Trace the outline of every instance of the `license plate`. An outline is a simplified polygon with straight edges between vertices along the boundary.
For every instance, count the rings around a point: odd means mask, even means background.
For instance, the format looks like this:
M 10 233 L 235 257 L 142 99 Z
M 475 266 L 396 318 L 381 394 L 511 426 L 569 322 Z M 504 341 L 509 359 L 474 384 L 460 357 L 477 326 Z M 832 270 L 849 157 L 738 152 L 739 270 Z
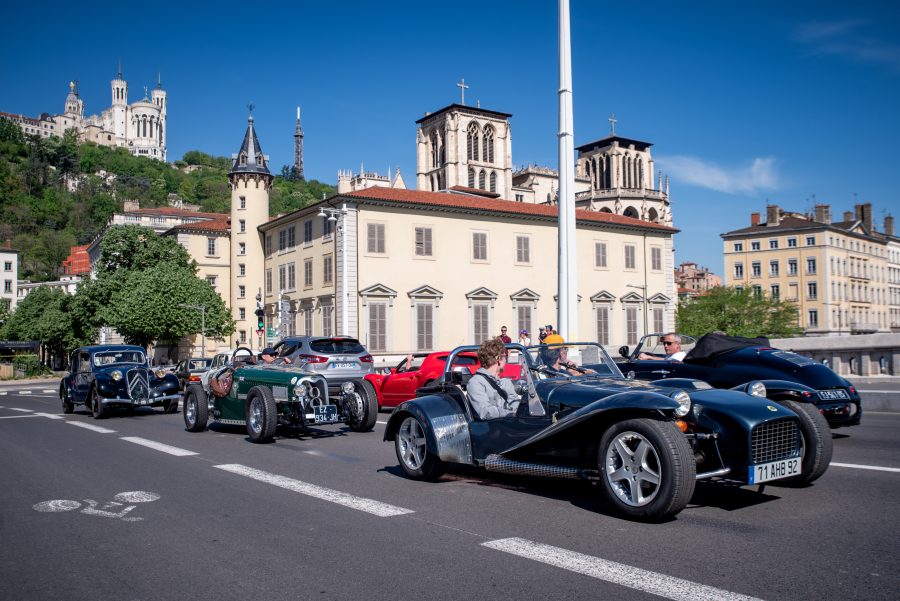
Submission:
M 351 369 L 356 367 L 356 363 L 352 362 L 332 362 L 328 367 L 335 369 Z
M 325 405 L 323 406 L 318 406 L 314 407 L 314 419 L 316 423 L 337 421 L 337 405 Z
M 749 466 L 748 484 L 757 484 L 768 481 L 794 476 L 800 473 L 800 458 L 792 458 L 768 463 Z
M 821 390 L 817 391 L 819 397 L 823 400 L 849 400 L 849 395 L 845 390 L 841 389 L 835 389 L 833 390 Z

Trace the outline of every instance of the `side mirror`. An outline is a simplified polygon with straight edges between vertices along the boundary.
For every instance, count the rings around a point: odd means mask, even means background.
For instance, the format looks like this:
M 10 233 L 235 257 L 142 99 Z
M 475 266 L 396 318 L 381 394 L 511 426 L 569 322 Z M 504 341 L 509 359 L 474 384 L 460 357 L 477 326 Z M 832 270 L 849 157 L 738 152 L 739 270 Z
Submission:
M 624 358 L 629 358 L 629 347 L 627 346 L 621 346 L 619 349 L 619 354 Z
M 515 384 L 515 391 L 519 396 L 524 397 L 528 394 L 528 384 L 526 380 L 517 380 Z

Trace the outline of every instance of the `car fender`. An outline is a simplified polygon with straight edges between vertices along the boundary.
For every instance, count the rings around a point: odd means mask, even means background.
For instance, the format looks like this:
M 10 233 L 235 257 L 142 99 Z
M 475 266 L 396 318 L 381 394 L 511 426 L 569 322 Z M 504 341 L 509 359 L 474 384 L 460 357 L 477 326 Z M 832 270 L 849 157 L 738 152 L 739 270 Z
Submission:
M 178 377 L 171 373 L 166 373 L 163 377 L 151 382 L 151 386 L 155 392 L 159 395 L 177 394 L 181 387 L 177 378 Z
M 383 403 L 382 387 L 387 376 L 383 374 L 370 373 L 365 375 L 363 379 L 364 379 L 370 383 L 374 389 L 377 397 L 379 408 Z
M 617 393 L 590 403 L 562 417 L 540 432 L 500 454 L 506 456 L 526 454 L 540 446 L 551 445 L 553 441 L 570 433 L 577 426 L 591 422 L 603 422 L 616 413 L 626 413 L 631 416 L 665 415 L 674 417 L 674 412 L 680 405 L 672 398 L 656 392 L 645 390 L 636 390 Z M 592 429 L 588 428 L 586 432 L 591 432 L 599 442 L 603 429 Z M 571 446 L 573 441 L 569 440 L 565 446 Z
M 794 400 L 800 402 L 813 403 L 819 400 L 819 398 L 816 390 L 806 385 L 792 381 L 772 379 L 765 379 L 761 380 L 752 380 L 730 389 L 747 393 L 747 389 L 752 382 L 758 381 L 764 384 L 766 388 L 766 398 L 777 401 L 782 400 Z
M 405 401 L 394 410 L 385 429 L 384 441 L 393 441 L 404 417 L 411 415 L 419 420 L 425 432 L 427 451 L 444 461 L 458 463 L 472 464 L 472 448 L 469 430 L 469 420 L 458 403 L 444 394 L 432 394 Z

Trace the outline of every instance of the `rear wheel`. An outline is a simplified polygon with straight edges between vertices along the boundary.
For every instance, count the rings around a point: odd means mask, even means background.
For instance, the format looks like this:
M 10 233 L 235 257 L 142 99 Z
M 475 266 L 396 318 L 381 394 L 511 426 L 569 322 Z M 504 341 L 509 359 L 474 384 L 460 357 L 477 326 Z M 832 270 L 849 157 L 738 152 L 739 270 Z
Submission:
M 64 414 L 72 414 L 74 411 L 74 403 L 71 399 L 67 387 L 63 385 L 60 388 L 60 397 Z
M 200 388 L 195 386 L 190 386 L 184 399 L 183 417 L 186 429 L 191 432 L 198 432 L 205 429 L 208 421 L 208 401 L 206 393 Z
M 445 463 L 436 456 L 428 451 L 424 428 L 419 420 L 411 415 L 407 415 L 401 424 L 395 436 L 395 450 L 401 468 L 409 478 L 417 480 L 435 480 L 441 476 L 446 468 Z
M 792 401 L 781 401 L 780 404 L 797 413 L 800 419 L 799 423 L 802 440 L 802 451 L 801 471 L 800 475 L 780 482 L 791 485 L 805 485 L 817 479 L 825 473 L 831 461 L 833 452 L 833 442 L 830 428 L 825 418 L 813 404 Z
M 90 395 L 91 401 L 91 408 L 93 419 L 101 419 L 106 416 L 107 410 L 103 407 L 100 396 L 95 386 L 91 391 Z
M 608 502 L 620 513 L 632 517 L 656 520 L 666 519 L 680 512 L 688 503 L 694 491 L 696 472 L 695 461 L 687 439 L 674 423 L 646 418 L 637 418 L 612 424 L 602 436 L 598 453 L 601 487 Z
M 358 380 L 354 382 L 355 388 L 350 401 L 348 426 L 355 432 L 364 432 L 371 431 L 377 421 L 378 405 L 377 395 L 372 384 L 365 380 Z
M 246 410 L 246 427 L 251 441 L 257 443 L 266 443 L 272 441 L 276 432 L 277 422 L 277 408 L 274 398 L 270 389 L 263 386 L 255 386 L 248 392 Z

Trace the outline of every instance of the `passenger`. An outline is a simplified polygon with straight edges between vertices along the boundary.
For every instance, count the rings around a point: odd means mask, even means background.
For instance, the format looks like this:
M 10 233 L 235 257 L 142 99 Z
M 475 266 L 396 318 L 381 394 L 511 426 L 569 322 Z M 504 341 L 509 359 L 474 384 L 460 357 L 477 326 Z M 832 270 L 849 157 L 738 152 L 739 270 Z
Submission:
M 497 338 L 484 341 L 476 353 L 481 366 L 467 384 L 466 388 L 472 408 L 480 419 L 490 419 L 514 415 L 518 407 L 520 399 L 511 380 L 499 377 L 506 364 L 507 355 L 506 346 Z
M 545 366 L 558 373 L 565 375 L 581 375 L 587 373 L 595 373 L 593 370 L 581 368 L 568 359 L 568 346 L 551 346 L 540 349 L 540 356 Z M 562 336 L 555 334 L 551 334 L 545 338 L 543 343 L 547 345 L 563 345 L 565 341 Z
M 406 357 L 405 362 L 402 366 L 402 368 L 398 368 L 397 372 L 407 372 L 413 370 L 413 364 L 414 358 L 413 354 L 408 354 Z
M 277 352 L 271 347 L 267 347 L 261 351 L 259 357 L 264 365 L 273 364 L 277 364 L 281 365 L 286 364 L 290 364 L 291 362 L 290 358 L 286 357 L 279 357 Z
M 687 353 L 681 349 L 681 337 L 674 332 L 671 332 L 664 335 L 662 341 L 666 355 L 662 357 L 655 355 L 641 352 L 638 359 L 645 360 L 669 360 L 681 362 Z

